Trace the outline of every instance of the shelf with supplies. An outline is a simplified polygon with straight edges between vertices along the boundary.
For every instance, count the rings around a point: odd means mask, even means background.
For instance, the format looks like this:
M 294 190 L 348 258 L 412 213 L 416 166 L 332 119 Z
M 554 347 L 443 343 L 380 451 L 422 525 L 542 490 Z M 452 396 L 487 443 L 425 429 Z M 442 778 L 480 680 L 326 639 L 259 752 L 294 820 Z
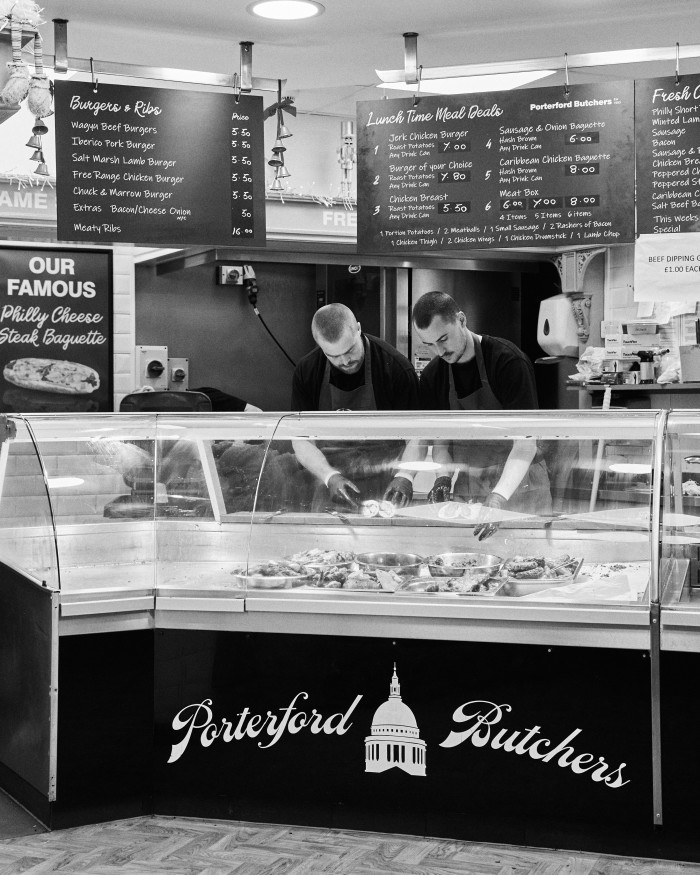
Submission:
M 603 391 L 609 387 L 615 392 L 634 393 L 640 394 L 649 393 L 700 393 L 700 382 L 671 383 L 663 384 L 654 383 L 644 384 L 607 384 L 595 382 L 588 382 L 581 384 L 569 384 L 566 389 L 593 392 Z

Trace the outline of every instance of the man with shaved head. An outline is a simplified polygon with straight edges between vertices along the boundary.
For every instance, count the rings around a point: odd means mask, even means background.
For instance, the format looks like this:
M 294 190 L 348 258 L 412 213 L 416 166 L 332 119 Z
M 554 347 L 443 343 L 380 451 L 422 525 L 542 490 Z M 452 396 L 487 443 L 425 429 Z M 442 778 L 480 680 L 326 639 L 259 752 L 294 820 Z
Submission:
M 313 317 L 311 330 L 318 347 L 301 359 L 294 372 L 291 409 L 297 411 L 340 411 L 409 410 L 418 408 L 418 381 L 410 362 L 399 352 L 380 338 L 365 334 L 352 311 L 343 304 L 335 303 L 320 308 Z M 326 487 L 326 498 L 355 508 L 363 498 L 388 498 L 398 504 L 408 503 L 409 498 L 410 480 L 394 478 L 392 465 L 404 446 L 402 441 L 342 441 L 323 451 L 309 441 L 294 442 L 299 461 Z M 383 483 L 382 494 L 376 494 Z

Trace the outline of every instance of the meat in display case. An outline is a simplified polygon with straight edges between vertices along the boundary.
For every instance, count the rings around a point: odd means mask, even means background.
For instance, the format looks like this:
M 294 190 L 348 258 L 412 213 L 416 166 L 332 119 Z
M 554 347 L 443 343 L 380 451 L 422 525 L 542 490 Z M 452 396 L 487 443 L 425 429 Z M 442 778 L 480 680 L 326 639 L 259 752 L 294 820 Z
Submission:
M 622 623 L 628 633 L 644 620 L 664 567 L 654 563 L 654 470 L 661 412 L 539 412 L 484 413 L 164 414 L 27 415 L 7 418 L 14 431 L 3 443 L 3 497 L 0 506 L 0 558 L 42 580 L 54 554 L 62 619 L 109 616 L 114 624 L 121 613 L 191 609 L 202 611 L 308 614 L 345 615 L 350 630 L 361 616 L 464 617 L 514 618 L 553 618 L 569 607 L 588 626 Z M 680 534 L 697 523 L 691 509 L 677 504 L 663 519 Z M 44 473 L 39 489 L 29 467 Z M 680 574 L 678 563 L 665 569 Z

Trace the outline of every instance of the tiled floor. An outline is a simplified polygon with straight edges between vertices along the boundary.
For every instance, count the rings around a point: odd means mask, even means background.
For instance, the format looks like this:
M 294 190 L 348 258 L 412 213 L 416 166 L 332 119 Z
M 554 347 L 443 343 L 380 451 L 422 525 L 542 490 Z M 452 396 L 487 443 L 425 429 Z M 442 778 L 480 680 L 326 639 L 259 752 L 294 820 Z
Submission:
M 315 872 L 342 875 L 476 875 L 687 875 L 700 872 L 700 865 L 595 855 L 360 832 L 252 824 L 155 816 L 137 818 L 0 841 L 0 875 L 22 873 L 87 873 L 94 875 L 166 873 L 170 875 L 310 875 Z

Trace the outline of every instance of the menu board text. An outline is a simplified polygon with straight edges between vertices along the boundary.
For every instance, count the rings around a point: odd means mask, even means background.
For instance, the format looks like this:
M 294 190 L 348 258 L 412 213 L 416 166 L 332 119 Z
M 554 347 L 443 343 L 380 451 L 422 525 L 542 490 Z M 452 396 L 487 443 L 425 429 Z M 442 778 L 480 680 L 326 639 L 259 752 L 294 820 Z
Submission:
M 513 247 L 568 244 L 573 246 L 630 242 L 634 236 L 633 83 L 614 83 L 603 86 L 574 86 L 566 96 L 562 87 L 512 92 L 421 98 L 415 107 L 412 100 L 373 101 L 358 104 L 358 243 L 361 250 L 380 251 Z
M 666 233 L 679 233 L 700 231 L 700 75 L 684 76 L 677 84 L 674 77 L 638 81 L 635 85 L 637 165 L 637 230 L 639 234 Z
M 96 92 L 90 83 L 57 82 L 56 90 L 58 238 L 64 240 L 101 240 L 111 242 L 265 244 L 262 154 L 262 106 L 260 98 L 242 97 L 238 104 L 231 95 L 176 90 L 100 85 Z

